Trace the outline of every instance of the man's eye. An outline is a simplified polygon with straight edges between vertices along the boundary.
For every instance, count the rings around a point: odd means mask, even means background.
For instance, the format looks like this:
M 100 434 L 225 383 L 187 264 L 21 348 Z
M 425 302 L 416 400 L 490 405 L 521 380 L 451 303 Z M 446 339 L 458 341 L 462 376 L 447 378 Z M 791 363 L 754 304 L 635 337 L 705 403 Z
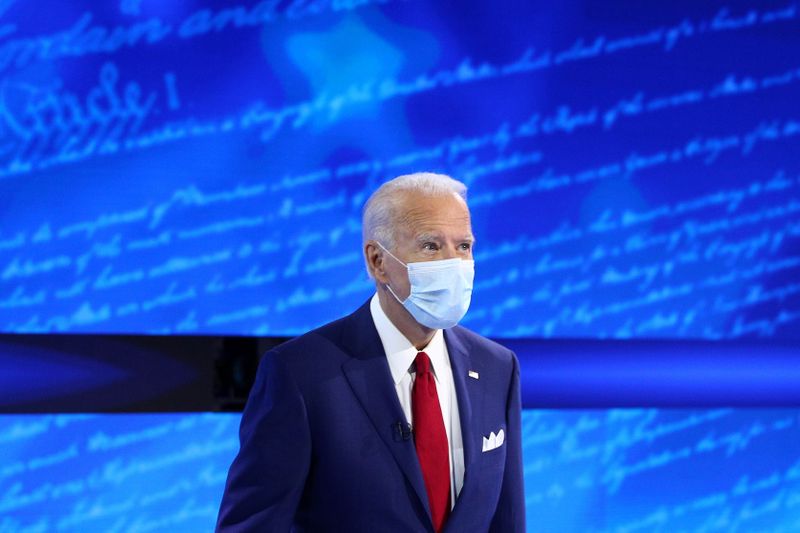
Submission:
M 431 242 L 427 242 L 422 245 L 424 250 L 427 250 L 434 251 L 438 249 L 438 247 L 435 243 Z
M 465 251 L 470 250 L 472 247 L 471 243 L 462 243 L 460 246 L 461 249 Z

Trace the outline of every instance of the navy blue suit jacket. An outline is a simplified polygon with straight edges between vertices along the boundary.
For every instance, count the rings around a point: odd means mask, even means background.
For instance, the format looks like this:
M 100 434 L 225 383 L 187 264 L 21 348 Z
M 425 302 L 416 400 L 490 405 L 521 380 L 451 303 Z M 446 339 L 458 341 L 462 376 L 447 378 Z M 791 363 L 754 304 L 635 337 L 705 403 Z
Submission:
M 397 422 L 406 421 L 367 301 L 356 312 L 277 347 L 263 357 L 242 418 L 240 430 L 241 448 L 229 471 L 216 529 L 223 532 L 321 531 L 328 532 L 433 532 L 426 491 L 413 441 L 398 430 Z M 463 486 L 445 528 L 446 532 L 521 532 L 525 530 L 523 477 L 521 456 L 519 368 L 515 355 L 509 350 L 460 326 L 443 331 L 454 376 L 464 445 L 465 473 Z M 483 437 L 501 429 L 506 434 L 504 445 L 483 453 Z M 479 379 L 468 376 L 470 370 L 478 373 Z

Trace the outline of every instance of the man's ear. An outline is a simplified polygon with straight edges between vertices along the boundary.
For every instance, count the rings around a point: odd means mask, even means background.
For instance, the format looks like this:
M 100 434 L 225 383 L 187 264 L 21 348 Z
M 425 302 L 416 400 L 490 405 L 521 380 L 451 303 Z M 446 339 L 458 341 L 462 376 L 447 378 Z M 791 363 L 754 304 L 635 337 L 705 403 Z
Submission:
M 388 281 L 384 268 L 383 257 L 383 251 L 376 245 L 374 241 L 367 241 L 364 246 L 364 253 L 369 270 L 375 280 L 381 283 L 387 283 Z

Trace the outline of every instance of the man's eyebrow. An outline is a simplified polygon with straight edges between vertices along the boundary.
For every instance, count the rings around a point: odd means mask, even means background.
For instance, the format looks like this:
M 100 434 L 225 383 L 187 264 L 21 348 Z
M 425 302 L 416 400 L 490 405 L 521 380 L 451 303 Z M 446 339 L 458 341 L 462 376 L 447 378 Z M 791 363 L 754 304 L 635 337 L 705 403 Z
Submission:
M 442 234 L 437 232 L 424 232 L 416 236 L 415 241 L 420 244 L 433 241 L 436 242 L 440 242 L 445 240 Z M 474 243 L 476 239 L 473 234 L 467 234 L 458 239 L 459 242 L 467 242 Z
M 421 244 L 426 242 L 435 241 L 439 242 L 443 240 L 441 234 L 437 232 L 424 232 L 417 235 L 415 241 Z

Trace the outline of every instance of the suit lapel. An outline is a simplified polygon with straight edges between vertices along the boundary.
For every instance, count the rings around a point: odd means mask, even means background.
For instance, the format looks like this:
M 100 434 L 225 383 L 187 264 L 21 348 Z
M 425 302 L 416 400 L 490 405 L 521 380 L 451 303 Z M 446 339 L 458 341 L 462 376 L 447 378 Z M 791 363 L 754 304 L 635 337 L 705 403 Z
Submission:
M 458 525 L 460 516 L 470 514 L 471 510 L 465 507 L 469 503 L 461 504 L 470 500 L 469 495 L 477 485 L 478 481 L 475 474 L 474 467 L 481 451 L 477 446 L 481 435 L 476 435 L 476 423 L 482 419 L 483 409 L 484 387 L 480 380 L 468 377 L 468 372 L 472 370 L 480 372 L 478 362 L 473 359 L 459 336 L 456 328 L 443 331 L 451 363 L 458 404 L 464 453 L 465 472 L 463 485 L 455 506 L 447 523 L 447 531 L 454 531 L 461 530 Z
M 377 431 L 415 491 L 421 504 L 430 517 L 430 512 L 423 478 L 413 440 L 400 438 L 396 425 L 398 421 L 407 421 L 397 396 L 383 347 L 371 316 L 368 302 L 347 318 L 348 323 L 343 330 L 342 344 L 352 357 L 342 367 L 345 375 L 354 393 L 371 420 Z

